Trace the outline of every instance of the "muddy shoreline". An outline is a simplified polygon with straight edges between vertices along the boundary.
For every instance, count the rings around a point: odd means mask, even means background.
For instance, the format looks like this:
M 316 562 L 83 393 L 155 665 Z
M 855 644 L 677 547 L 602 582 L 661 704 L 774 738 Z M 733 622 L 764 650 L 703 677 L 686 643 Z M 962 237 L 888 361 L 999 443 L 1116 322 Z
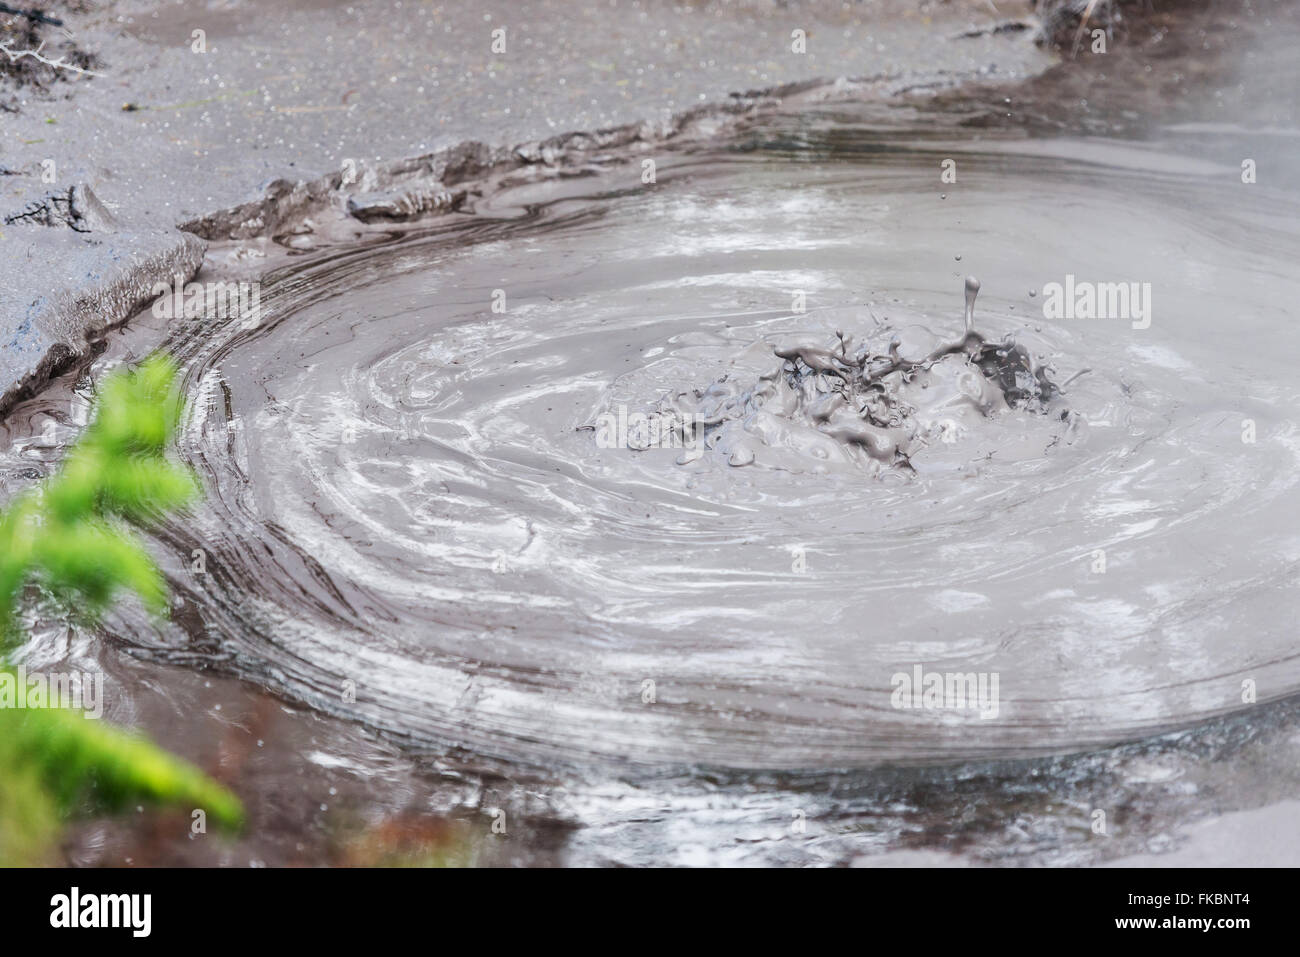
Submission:
M 991 14 L 981 4 L 915 5 L 904 0 L 868 4 L 869 21 L 811 5 L 777 9 L 761 2 L 703 9 L 684 23 L 665 6 L 635 12 L 634 28 L 620 31 L 625 65 L 643 61 L 634 86 L 611 82 L 602 33 L 586 37 L 559 28 L 560 22 L 606 16 L 598 6 L 524 23 L 500 76 L 470 44 L 496 22 L 513 23 L 510 6 L 419 13 L 424 36 L 358 18 L 344 5 L 305 0 L 268 32 L 250 3 L 203 15 L 133 1 L 76 5 L 64 13 L 65 27 L 37 27 L 37 32 L 73 29 L 77 62 L 96 66 L 95 77 L 46 69 L 39 84 L 18 85 L 6 121 L 11 137 L 0 162 L 0 217 L 9 258 L 27 268 L 0 278 L 0 414 L 52 376 L 85 362 L 102 340 L 103 330 L 124 321 L 152 298 L 146 291 L 178 272 L 190 279 L 198 250 L 177 229 L 205 239 L 282 237 L 314 215 L 340 213 L 345 219 L 399 218 L 457 207 L 473 183 L 487 175 L 533 164 L 578 170 L 613 153 L 710 132 L 717 123 L 830 84 L 829 76 L 872 97 L 924 92 L 998 74 L 1014 77 L 1045 68 L 1053 60 L 1025 35 L 993 34 L 954 39 L 961 24 L 990 22 Z M 34 208 L 53 208 L 72 188 L 96 197 L 116 213 L 114 229 L 68 229 L 66 216 L 38 231 L 26 225 Z M 771 57 L 750 64 L 707 51 L 750 45 L 758 34 L 771 46 Z M 817 38 L 805 56 L 790 51 L 786 21 Z M 440 106 L 435 125 L 414 109 L 413 86 Z M 344 88 L 336 100 L 321 95 L 344 84 L 330 65 L 349 56 Z M 204 31 L 203 52 L 194 52 L 190 27 Z M 288 139 L 308 136 L 320 145 L 305 151 Z M 242 91 L 230 91 L 226 76 L 239 72 Z M 272 50 L 290 58 L 283 73 Z

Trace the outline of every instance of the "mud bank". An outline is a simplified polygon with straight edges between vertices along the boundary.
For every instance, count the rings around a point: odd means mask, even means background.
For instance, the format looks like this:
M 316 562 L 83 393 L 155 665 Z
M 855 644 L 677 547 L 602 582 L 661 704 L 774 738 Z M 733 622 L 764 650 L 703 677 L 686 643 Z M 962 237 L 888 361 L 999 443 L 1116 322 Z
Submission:
M 86 185 L 79 184 L 61 192 L 50 193 L 4 218 L 4 277 L 0 282 L 0 418 L 17 402 L 42 388 L 52 377 L 88 359 L 100 344 L 106 331 L 126 319 L 154 298 L 154 285 L 163 277 L 181 275 L 188 279 L 198 271 L 204 255 L 204 244 L 192 235 L 138 225 L 110 214 Z
M 7 267 L 0 276 L 0 341 L 10 345 L 0 365 L 0 414 L 60 370 L 89 357 L 107 329 L 129 317 L 153 283 L 196 268 L 201 250 L 176 227 L 204 238 L 274 236 L 331 206 L 356 219 L 399 218 L 455 205 L 477 177 L 521 164 L 581 164 L 609 150 L 662 140 L 713 122 L 834 77 L 860 78 L 884 95 L 943 87 L 981 76 L 1023 77 L 1053 62 L 1023 31 L 994 32 L 992 26 L 1030 16 L 1028 3 L 1012 3 L 995 16 L 987 4 L 877 0 L 827 10 L 826 4 L 714 3 L 683 9 L 666 3 L 533 3 L 524 16 L 506 0 L 446 7 L 304 1 L 277 7 L 273 21 L 251 1 L 202 10 L 187 5 L 125 0 L 105 4 L 71 3 L 50 11 L 62 26 L 5 18 L 16 51 L 46 42 L 48 55 L 86 72 L 52 68 L 27 57 L 7 80 L 0 163 L 0 247 Z M 120 219 L 113 229 L 40 229 L 28 211 L 50 205 L 73 189 L 96 194 Z M 503 51 L 492 52 L 496 29 L 505 29 Z

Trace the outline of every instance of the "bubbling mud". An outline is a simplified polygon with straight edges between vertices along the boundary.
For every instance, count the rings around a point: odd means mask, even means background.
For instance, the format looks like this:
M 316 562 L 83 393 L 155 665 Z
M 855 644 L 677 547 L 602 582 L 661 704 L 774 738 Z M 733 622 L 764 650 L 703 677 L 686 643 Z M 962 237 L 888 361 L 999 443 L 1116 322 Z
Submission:
M 126 611 L 108 627 L 137 654 L 225 668 L 283 696 L 396 736 L 458 771 L 606 778 L 611 768 L 837 769 L 1084 749 L 1247 709 L 1244 681 L 1266 702 L 1300 690 L 1291 597 L 1300 581 L 1292 305 L 1300 296 L 1293 198 L 1227 186 L 1218 166 L 1114 145 L 986 140 L 960 151 L 956 132 L 881 127 L 878 113 L 840 105 L 772 116 L 706 151 L 665 152 L 649 189 L 632 161 L 574 176 L 514 171 L 457 214 L 405 226 L 366 226 L 343 246 L 284 252 L 264 278 L 261 323 L 172 324 L 166 347 L 181 361 L 191 410 L 179 448 L 204 481 L 205 503 L 155 536 L 179 603 L 172 624 L 158 628 Z M 1157 321 L 1050 320 L 1030 292 L 1068 275 L 1152 283 Z M 625 410 L 691 424 L 668 442 L 604 442 L 598 423 Z M 999 698 L 982 704 L 899 692 L 898 677 L 972 679 Z M 979 178 L 945 194 L 916 178 L 951 153 Z
M 1070 411 L 1061 404 L 1062 391 L 1011 333 L 993 343 L 975 330 L 973 315 L 979 280 L 966 278 L 965 334 L 948 340 L 919 324 L 893 331 L 867 312 L 858 318 L 868 329 L 865 342 L 855 347 L 854 337 L 837 328 L 835 346 L 825 347 L 805 337 L 784 340 L 772 348 L 779 362 L 754 381 L 733 369 L 703 389 L 679 391 L 660 401 L 651 414 L 662 434 L 676 431 L 674 444 L 686 449 L 677 460 L 679 466 L 696 462 L 708 450 L 722 457 L 731 466 L 768 465 L 793 471 L 825 472 L 835 465 L 855 465 L 873 473 L 885 468 L 913 471 L 912 458 L 939 442 L 951 444 L 985 418 L 1016 412 L 1055 416 L 1063 423 L 1074 423 Z

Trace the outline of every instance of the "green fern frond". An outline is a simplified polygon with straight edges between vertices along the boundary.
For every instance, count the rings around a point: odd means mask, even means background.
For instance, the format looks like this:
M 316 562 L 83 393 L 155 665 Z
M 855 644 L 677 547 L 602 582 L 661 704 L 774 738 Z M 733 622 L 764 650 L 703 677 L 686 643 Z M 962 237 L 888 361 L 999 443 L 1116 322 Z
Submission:
M 44 530 L 33 550 L 34 578 L 53 594 L 68 603 L 76 602 L 86 614 L 93 616 L 106 609 L 116 591 L 124 589 L 135 592 L 152 612 L 162 615 L 168 610 L 167 590 L 163 576 L 149 554 L 134 537 L 100 520 L 89 520 L 70 525 L 53 523 Z
M 25 585 L 33 583 L 93 621 L 123 589 L 135 593 L 154 614 L 166 615 L 169 595 L 161 571 L 127 524 L 154 520 L 194 500 L 198 489 L 191 472 L 165 457 L 183 410 L 172 362 L 156 355 L 129 372 L 115 372 L 102 382 L 92 422 L 56 472 L 41 487 L 19 497 L 0 513 L 0 651 L 20 639 L 16 615 Z M 117 810 L 134 801 L 200 807 L 218 824 L 231 828 L 241 827 L 244 812 L 236 797 L 195 768 L 141 738 L 85 718 L 80 712 L 55 708 L 22 710 L 0 708 L 0 778 L 8 779 L 14 795 L 28 794 L 30 781 L 36 779 L 58 809 L 66 812 L 86 797 L 103 809 Z M 13 808 L 0 807 L 9 817 L 0 821 L 0 859 L 11 860 L 3 845 L 13 842 Z M 43 819 L 27 802 L 23 814 Z
M 209 819 L 231 830 L 243 827 L 243 810 L 237 798 L 190 764 L 171 755 L 144 739 L 100 722 L 86 719 L 79 711 L 67 709 L 0 710 L 0 766 L 34 769 L 61 812 L 72 810 L 83 797 L 89 797 L 96 810 L 115 811 L 142 802 L 203 809 Z
M 39 489 L 18 498 L 0 516 L 0 648 L 14 640 L 14 616 L 23 585 L 36 580 L 58 598 L 82 603 L 92 616 L 104 610 L 120 589 L 136 592 L 153 612 L 164 615 L 167 609 L 166 587 L 157 566 L 127 529 L 125 522 L 153 521 L 195 499 L 198 489 L 190 472 L 164 457 L 183 411 L 172 363 L 165 357 L 155 355 L 130 371 L 109 375 L 102 384 L 91 424 L 68 454 L 58 472 Z

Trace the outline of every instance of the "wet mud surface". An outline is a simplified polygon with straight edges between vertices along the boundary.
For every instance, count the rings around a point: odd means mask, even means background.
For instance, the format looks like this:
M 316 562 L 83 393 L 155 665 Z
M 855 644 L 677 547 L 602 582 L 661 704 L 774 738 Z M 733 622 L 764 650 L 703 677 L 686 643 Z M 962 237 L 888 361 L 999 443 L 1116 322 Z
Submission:
M 1052 62 L 1023 35 L 958 36 L 962 28 L 992 21 L 984 1 L 873 0 L 859 7 L 796 2 L 776 8 L 763 0 L 678 6 L 634 0 L 612 11 L 607 3 L 533 2 L 524 15 L 512 0 L 467 4 L 359 5 L 340 0 L 304 0 L 277 4 L 272 16 L 254 0 L 207 5 L 136 0 L 75 0 L 46 9 L 61 25 L 0 13 L 0 43 L 11 43 L 10 54 L 0 53 L 0 254 L 22 269 L 0 269 L 0 412 L 63 369 L 84 365 L 100 346 L 104 329 L 127 319 L 144 301 L 138 290 L 196 267 L 194 238 L 273 235 L 350 178 L 358 217 L 438 208 L 477 167 L 464 160 L 550 162 L 564 146 L 604 150 L 622 127 L 654 139 L 688 113 L 733 111 L 771 92 L 848 76 L 895 90 L 941 88 L 984 75 L 1020 78 Z M 91 192 L 121 220 L 113 230 L 83 230 L 74 218 L 51 216 L 73 189 Z M 794 27 L 816 39 L 797 55 L 790 47 Z M 498 28 L 509 38 L 503 50 L 491 49 Z M 22 54 L 42 50 L 50 64 Z M 1013 2 L 1006 16 L 1028 8 Z
M 172 326 L 165 346 L 183 361 L 193 410 L 180 449 L 203 477 L 207 503 L 156 537 L 180 600 L 173 624 L 160 630 L 128 614 L 109 629 L 135 656 L 240 675 L 288 700 L 398 743 L 434 776 L 509 781 L 572 831 L 555 853 L 572 862 L 645 860 L 650 847 L 677 860 L 849 860 L 866 851 L 943 839 L 976 859 L 1078 861 L 1143 849 L 1204 793 L 1230 790 L 1226 769 L 1265 739 L 1289 742 L 1285 704 L 1266 712 L 1242 703 L 1243 680 L 1265 701 L 1289 699 L 1300 680 L 1286 599 L 1297 578 L 1289 307 L 1298 238 L 1278 192 L 1245 192 L 1233 168 L 1151 147 L 995 137 L 964 143 L 913 113 L 847 103 L 804 107 L 746 123 L 722 144 L 659 154 L 657 183 L 647 187 L 634 160 L 582 174 L 510 173 L 457 214 L 414 223 L 303 232 L 309 247 L 268 244 L 261 322 Z M 1148 317 L 1046 320 L 1040 290 L 1068 274 L 1130 277 L 1153 286 Z M 928 671 L 998 675 L 996 706 L 950 710 L 898 704 L 895 675 Z M 662 416 L 666 406 L 703 424 L 698 458 L 677 442 L 599 442 L 601 416 Z M 740 851 L 726 817 L 778 831 L 791 806 L 818 824 L 818 841 L 770 837 Z M 1079 793 L 1115 805 L 1128 841 L 1098 846 Z M 1023 800 L 1035 836 L 1005 849 L 997 821 Z M 1073 758 L 1032 755 L 1085 751 L 1234 714 L 1199 731 Z M 933 171 L 950 155 L 974 182 L 941 188 Z M 1061 185 L 1087 214 L 1062 230 Z M 968 271 L 983 282 L 968 325 L 964 292 Z M 1139 767 L 1167 797 L 1147 808 Z M 965 812 L 988 828 L 953 826 Z M 1226 334 L 1223 315 L 1250 316 Z M 1228 755 L 1211 772 L 1204 753 Z
M 461 831 L 479 863 L 886 863 L 938 863 L 1092 864 L 1179 849 L 1189 824 L 1228 810 L 1289 819 L 1297 792 L 1299 658 L 1291 624 L 1300 558 L 1295 502 L 1296 195 L 1276 178 L 1244 185 L 1238 163 L 1265 142 L 1254 114 L 1212 130 L 1119 113 L 1109 139 L 1092 136 L 1094 113 L 1053 126 L 986 122 L 998 97 L 986 91 L 955 105 L 888 106 L 819 94 L 743 116 L 706 137 L 595 154 L 579 166 L 528 164 L 483 179 L 455 205 L 367 217 L 336 195 L 271 238 L 224 241 L 210 249 L 207 275 L 261 275 L 263 312 L 258 323 L 137 320 L 112 339 L 100 369 L 162 344 L 182 360 L 192 409 L 179 448 L 203 479 L 206 503 L 153 535 L 178 599 L 171 624 L 160 627 L 127 609 L 94 637 L 38 616 L 29 664 L 86 656 L 121 676 L 120 719 L 165 726 L 167 714 L 204 716 L 170 743 L 225 741 L 206 760 L 253 799 L 258 836 L 233 846 L 156 844 L 158 859 L 280 863 L 358 862 L 432 816 Z M 6 423 L 0 494 L 40 477 L 84 421 L 91 381 L 82 378 L 23 404 Z M 1048 316 L 1049 283 L 1149 283 L 1144 309 L 1120 317 Z M 105 824 L 79 835 L 74 859 L 92 864 L 131 854 L 141 834 Z M 930 673 L 992 676 L 961 707 L 930 707 L 921 688 Z

